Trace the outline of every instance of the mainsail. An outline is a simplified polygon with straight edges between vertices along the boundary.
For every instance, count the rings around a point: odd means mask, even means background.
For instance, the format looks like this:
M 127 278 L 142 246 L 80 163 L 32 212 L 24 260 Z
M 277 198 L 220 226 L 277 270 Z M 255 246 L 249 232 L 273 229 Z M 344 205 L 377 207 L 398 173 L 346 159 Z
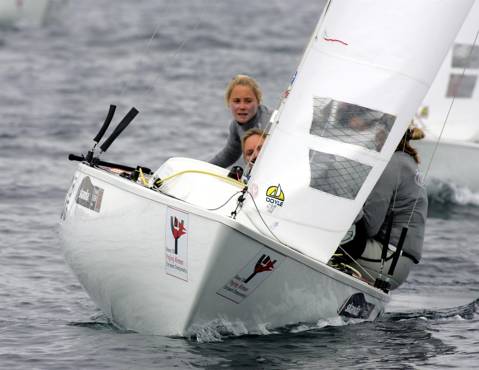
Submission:
M 479 47 L 478 43 L 479 21 L 479 2 L 475 2 L 469 14 L 461 28 L 434 81 L 424 100 L 423 104 L 419 112 L 419 118 L 423 122 L 428 133 L 439 136 L 447 118 L 447 122 L 442 136 L 448 139 L 466 141 L 471 140 L 479 142 L 479 126 L 478 122 L 479 112 L 479 91 L 478 87 L 479 67 Z M 455 102 L 451 107 L 453 97 Z
M 385 167 L 428 89 L 474 0 L 424 0 L 417 2 L 395 2 L 380 0 L 351 1 L 343 0 L 331 0 L 327 5 L 298 69 L 290 92 L 283 104 L 265 145 L 253 169 L 249 183 L 249 191 L 252 197 L 247 197 L 241 215 L 263 232 L 317 260 L 327 262 L 354 220 Z

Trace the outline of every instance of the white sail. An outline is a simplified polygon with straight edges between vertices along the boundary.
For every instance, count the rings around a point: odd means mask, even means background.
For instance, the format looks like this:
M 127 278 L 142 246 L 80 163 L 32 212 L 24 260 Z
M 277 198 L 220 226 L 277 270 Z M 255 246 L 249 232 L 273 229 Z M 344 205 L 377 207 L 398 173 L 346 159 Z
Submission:
M 479 112 L 479 93 L 478 89 L 479 61 L 479 46 L 476 38 L 479 31 L 479 2 L 475 2 L 469 14 L 459 32 L 439 71 L 437 76 L 425 98 L 419 113 L 420 118 L 424 125 L 429 137 L 438 137 L 445 123 L 443 135 L 443 139 L 466 141 L 479 141 L 479 126 L 478 122 Z M 456 98 L 448 116 L 453 97 Z
M 249 184 L 249 190 L 253 199 L 247 197 L 240 220 L 251 222 L 264 233 L 271 236 L 315 259 L 326 262 L 335 250 L 358 213 L 394 151 L 400 139 L 421 102 L 474 0 L 424 0 L 417 2 L 395 2 L 380 0 L 351 1 L 333 0 L 328 3 L 298 70 L 290 93 L 283 105 L 277 122 L 254 167 Z M 360 117 L 366 127 L 358 127 L 356 116 Z
M 10 26 L 21 20 L 33 25 L 41 25 L 49 4 L 49 0 L 0 0 L 0 26 Z

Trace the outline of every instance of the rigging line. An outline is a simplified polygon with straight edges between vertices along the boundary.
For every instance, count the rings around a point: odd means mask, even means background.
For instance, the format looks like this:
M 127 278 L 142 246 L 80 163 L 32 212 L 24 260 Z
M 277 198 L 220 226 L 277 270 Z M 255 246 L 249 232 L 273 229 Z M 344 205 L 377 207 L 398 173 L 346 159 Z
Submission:
M 264 225 L 273 237 L 281 244 L 301 254 L 305 254 L 303 252 L 285 243 L 278 238 L 269 227 L 266 222 L 263 218 L 259 209 L 250 191 L 246 191 L 251 198 L 258 215 Z M 374 281 L 374 277 L 362 266 L 350 255 L 340 246 L 339 247 L 343 252 L 349 258 L 367 275 Z
M 161 24 L 158 24 L 155 29 L 147 43 L 145 51 L 148 53 L 154 40 L 158 34 L 161 26 Z M 127 83 L 126 81 L 123 81 L 120 92 L 119 97 L 120 98 L 124 95 L 125 91 L 126 91 Z M 138 69 L 141 67 L 139 66 L 136 68 Z
M 165 66 L 172 65 L 177 58 L 180 54 L 183 48 L 187 41 L 191 40 L 191 35 L 188 37 L 184 37 L 174 52 L 170 59 L 163 65 Z M 146 47 L 146 54 L 150 50 L 154 40 L 157 36 L 159 32 L 162 25 L 158 24 L 148 41 Z M 146 91 L 146 96 L 151 95 L 152 91 L 153 91 L 156 84 L 160 77 L 159 73 L 154 80 L 152 84 Z M 120 92 L 119 97 L 120 98 L 125 94 L 127 87 L 127 81 L 123 81 Z M 197 21 L 193 29 L 193 34 L 197 29 L 203 17 L 198 17 Z M 137 72 L 141 67 L 141 61 L 135 69 Z M 145 56 L 143 60 L 147 57 Z
M 272 131 L 273 125 L 278 125 L 279 123 L 279 119 L 281 115 L 282 105 L 286 98 L 285 94 L 288 92 L 289 86 L 280 96 L 279 101 L 276 106 L 277 107 L 276 109 L 272 111 L 270 118 L 265 128 L 260 130 L 264 131 L 261 137 L 262 137 L 263 141 L 265 141 L 267 137 L 271 135 Z M 248 177 L 252 171 L 252 167 L 248 167 L 246 171 L 246 176 Z M 255 150 L 257 149 L 258 145 L 256 145 Z
M 339 249 L 355 264 L 359 267 L 360 270 L 364 270 L 362 271 L 367 275 L 374 281 L 375 279 L 366 269 L 365 267 L 358 263 L 356 259 L 355 259 L 340 245 L 339 244 Z
M 438 139 L 437 139 L 433 149 L 432 155 L 429 161 L 424 175 L 423 182 L 425 183 L 429 173 L 432 163 L 437 151 L 440 142 L 446 125 L 453 107 L 457 94 L 457 88 L 453 96 L 441 129 Z M 461 74 L 459 86 L 462 83 L 465 73 L 469 66 L 471 61 L 474 48 L 476 45 L 479 35 L 479 29 L 476 34 L 468 56 L 467 62 L 464 67 Z M 408 220 L 407 226 L 409 227 L 415 209 L 418 201 L 419 195 L 419 190 L 412 210 Z
M 274 238 L 281 244 L 299 253 L 300 254 L 305 255 L 303 252 L 295 248 L 280 240 L 273 232 L 268 226 L 266 222 L 263 218 L 259 209 L 250 191 L 246 191 L 251 198 L 258 215 L 264 225 Z M 308 256 L 308 257 L 313 259 L 312 257 Z
M 160 178 L 156 179 L 154 183 L 157 187 L 159 187 L 164 183 L 178 176 L 185 174 L 201 174 L 210 176 L 218 178 L 225 182 L 232 184 L 236 186 L 242 187 L 245 185 L 242 182 L 226 176 L 207 171 L 201 170 L 184 170 L 172 174 L 162 179 Z
M 397 194 L 399 186 L 401 172 L 400 170 L 397 174 L 396 179 L 396 183 L 394 191 L 393 196 L 392 210 L 394 210 L 397 197 Z M 402 149 L 402 152 L 405 153 L 406 141 L 405 139 Z M 392 154 L 394 155 L 394 153 L 398 150 L 394 150 L 396 151 Z
M 191 32 L 191 34 L 189 37 L 185 37 L 174 52 L 173 54 L 170 58 L 169 63 L 172 64 L 177 58 L 180 54 L 184 47 L 187 41 L 189 41 L 195 33 L 202 19 L 203 18 L 199 17 Z M 160 77 L 159 73 L 145 94 L 150 95 L 154 89 L 155 86 Z
M 394 195 L 393 199 L 392 210 L 394 210 L 397 197 L 398 190 L 399 186 L 401 171 L 398 172 L 396 179 L 396 185 L 394 191 Z M 404 141 L 401 152 L 406 153 L 406 146 L 407 140 L 404 140 Z M 419 197 L 419 192 L 416 197 L 416 198 L 412 213 L 414 210 Z M 409 130 L 409 126 L 408 124 L 408 128 Z M 395 153 L 397 150 L 396 148 Z M 409 222 L 408 225 L 409 227 Z
M 226 200 L 226 202 L 225 202 L 221 205 L 220 206 L 215 208 L 210 208 L 206 210 L 212 211 L 215 211 L 220 209 L 230 202 L 232 198 L 239 194 L 240 193 L 242 192 L 240 191 L 239 191 L 235 193 Z
M 251 191 L 247 191 L 248 194 L 251 198 L 258 215 L 264 225 L 273 237 L 281 244 L 286 246 L 299 252 L 297 249 L 291 247 L 279 239 L 273 232 L 269 227 L 266 222 L 263 218 L 259 209 L 253 197 L 253 195 L 249 192 Z

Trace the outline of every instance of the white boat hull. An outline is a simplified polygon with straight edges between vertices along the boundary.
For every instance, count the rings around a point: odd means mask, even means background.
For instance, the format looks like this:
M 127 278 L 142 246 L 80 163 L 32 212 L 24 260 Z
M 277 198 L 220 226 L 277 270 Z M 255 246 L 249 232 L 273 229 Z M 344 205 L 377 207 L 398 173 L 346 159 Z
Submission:
M 321 319 L 335 319 L 347 300 L 355 294 L 364 297 L 368 305 L 359 308 L 349 304 L 345 315 L 373 321 L 383 312 L 390 296 L 362 281 L 313 260 L 269 239 L 226 216 L 206 210 L 152 190 L 108 172 L 81 164 L 75 176 L 67 196 L 60 226 L 66 260 L 93 301 L 117 324 L 127 329 L 149 334 L 185 336 L 195 334 L 208 327 L 234 326 L 241 333 L 257 333 L 272 328 L 303 322 L 314 323 Z M 186 228 L 185 233 L 178 238 L 177 252 L 172 242 L 173 222 L 176 230 L 181 221 Z M 253 274 L 257 265 L 265 270 Z
M 479 192 L 479 144 L 471 142 L 448 140 L 441 140 L 435 150 L 437 140 L 429 139 L 426 138 L 413 143 L 418 150 L 421 160 L 420 166 L 421 170 L 426 176 L 426 182 L 430 181 L 434 179 L 444 182 L 451 182 L 456 185 L 461 187 L 465 187 L 474 192 Z

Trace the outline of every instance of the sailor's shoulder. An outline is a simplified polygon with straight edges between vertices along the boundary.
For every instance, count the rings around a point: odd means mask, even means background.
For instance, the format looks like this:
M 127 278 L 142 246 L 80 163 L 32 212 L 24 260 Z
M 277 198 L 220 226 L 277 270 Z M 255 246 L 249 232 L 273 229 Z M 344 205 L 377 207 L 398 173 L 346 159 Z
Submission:
M 407 153 L 406 153 L 402 151 L 397 151 L 395 152 L 394 152 L 390 160 L 389 165 L 391 167 L 417 167 L 417 165 L 413 157 Z
M 260 116 L 260 120 L 262 123 L 267 122 L 269 122 L 270 118 L 273 113 L 273 110 L 269 109 L 268 107 L 264 105 L 261 105 L 258 107 L 258 111 Z

